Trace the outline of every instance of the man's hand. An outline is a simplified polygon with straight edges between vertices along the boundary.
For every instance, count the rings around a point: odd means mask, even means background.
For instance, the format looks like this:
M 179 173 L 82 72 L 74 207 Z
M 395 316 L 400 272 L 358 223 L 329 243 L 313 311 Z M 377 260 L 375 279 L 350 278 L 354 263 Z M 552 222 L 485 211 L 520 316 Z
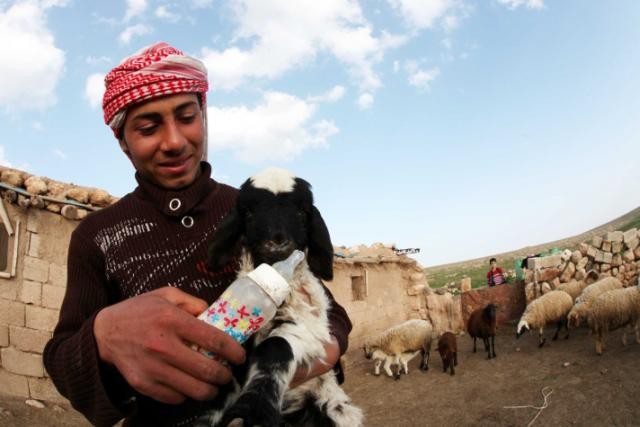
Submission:
M 212 360 L 192 349 L 190 345 L 195 344 L 234 364 L 243 363 L 245 356 L 244 349 L 224 332 L 199 320 L 195 317 L 207 308 L 207 303 L 176 288 L 166 287 L 131 298 L 101 310 L 95 318 L 94 333 L 100 358 L 105 362 L 114 365 L 135 390 L 160 402 L 175 404 L 183 402 L 187 397 L 199 400 L 211 399 L 217 395 L 217 386 L 229 382 L 232 377 L 229 369 L 216 360 Z
M 340 357 L 340 350 L 339 345 L 335 337 L 331 334 L 331 341 L 324 346 L 326 355 L 324 359 L 316 360 L 313 365 L 309 367 L 305 366 L 299 366 L 290 383 L 290 388 L 293 388 L 301 384 L 310 379 L 323 374 L 331 370 L 338 361 Z

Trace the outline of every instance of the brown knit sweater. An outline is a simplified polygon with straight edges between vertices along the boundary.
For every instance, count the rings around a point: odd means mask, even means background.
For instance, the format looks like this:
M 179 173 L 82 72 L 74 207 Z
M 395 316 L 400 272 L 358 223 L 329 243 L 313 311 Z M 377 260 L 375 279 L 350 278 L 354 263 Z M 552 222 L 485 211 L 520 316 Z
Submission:
M 95 316 L 104 307 L 169 284 L 212 303 L 235 278 L 234 266 L 229 266 L 224 271 L 210 272 L 206 270 L 207 246 L 221 219 L 234 204 L 238 190 L 210 179 L 211 166 L 202 161 L 202 173 L 190 187 L 177 191 L 170 191 L 159 187 L 137 174 L 138 187 L 115 204 L 88 216 L 73 232 L 69 246 L 67 287 L 58 324 L 44 351 L 44 361 L 47 371 L 60 392 L 95 425 L 111 425 L 126 416 L 131 425 L 182 425 L 203 409 L 206 404 L 190 401 L 180 405 L 167 405 L 138 394 L 129 386 L 117 370 L 99 359 L 93 328 Z M 342 355 L 346 351 L 351 324 L 346 313 L 326 290 L 332 302 L 329 318 L 332 333 L 338 340 Z

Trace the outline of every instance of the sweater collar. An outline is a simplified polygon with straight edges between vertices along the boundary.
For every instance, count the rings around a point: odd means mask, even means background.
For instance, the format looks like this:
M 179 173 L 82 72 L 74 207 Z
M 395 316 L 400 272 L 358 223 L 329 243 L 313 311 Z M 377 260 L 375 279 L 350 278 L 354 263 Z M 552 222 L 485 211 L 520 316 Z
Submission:
M 151 202 L 161 211 L 166 215 L 173 217 L 178 217 L 189 212 L 201 201 L 205 198 L 216 185 L 215 181 L 210 179 L 211 171 L 211 165 L 207 162 L 201 160 L 200 165 L 201 169 L 200 173 L 193 183 L 188 186 L 178 190 L 169 190 L 159 186 L 136 171 L 135 178 L 139 184 L 134 193 Z

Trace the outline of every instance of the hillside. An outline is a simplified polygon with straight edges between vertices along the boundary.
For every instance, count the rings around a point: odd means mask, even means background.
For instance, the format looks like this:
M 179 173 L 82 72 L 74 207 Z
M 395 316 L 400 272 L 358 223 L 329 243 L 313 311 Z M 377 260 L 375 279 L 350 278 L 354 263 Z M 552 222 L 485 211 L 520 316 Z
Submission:
M 431 287 L 440 287 L 453 281 L 457 281 L 466 276 L 471 278 L 473 287 L 484 285 L 484 279 L 488 266 L 488 260 L 492 257 L 499 259 L 499 265 L 506 269 L 512 269 L 517 258 L 530 254 L 539 253 L 555 247 L 562 248 L 574 248 L 581 242 L 589 240 L 596 235 L 600 235 L 608 231 L 619 230 L 627 230 L 634 227 L 640 228 L 640 207 L 639 207 L 607 223 L 575 236 L 538 245 L 525 247 L 513 251 L 488 255 L 480 258 L 430 267 L 424 269 Z

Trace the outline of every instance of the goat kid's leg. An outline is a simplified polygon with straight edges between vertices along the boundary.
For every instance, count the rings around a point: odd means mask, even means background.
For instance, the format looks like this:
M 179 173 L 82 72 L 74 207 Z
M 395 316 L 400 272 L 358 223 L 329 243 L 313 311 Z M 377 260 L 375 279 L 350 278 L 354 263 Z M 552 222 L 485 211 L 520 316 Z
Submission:
M 397 371 L 395 376 L 395 380 L 399 380 L 401 375 L 402 369 L 401 355 L 400 354 L 396 354 L 398 355 L 395 355 L 394 362 L 397 366 Z
M 476 353 L 476 337 L 473 337 L 473 352 Z
M 393 374 L 390 368 L 391 362 L 391 361 L 390 357 L 387 357 L 384 361 L 384 363 L 383 368 L 389 377 L 393 377 Z
M 408 361 L 406 359 L 402 359 L 402 364 L 405 375 L 408 375 Z
M 380 367 L 382 363 L 382 360 L 376 360 L 375 362 L 374 371 L 374 375 L 379 376 L 380 374 Z
M 284 393 L 287 389 L 296 367 L 291 346 L 283 337 L 269 337 L 256 347 L 250 361 L 250 367 L 247 382 L 235 403 L 229 408 L 225 412 L 219 426 L 238 425 L 245 427 L 257 426 L 276 427 L 281 423 L 281 406 Z
M 455 371 L 454 366 L 455 364 L 451 357 L 449 357 L 449 363 L 450 371 L 450 375 L 455 375 Z M 455 360 L 455 353 L 453 353 L 453 357 Z
M 488 337 L 484 338 L 483 338 L 485 349 L 487 352 L 487 359 L 491 359 L 492 357 L 492 355 L 490 347 L 490 342 Z

